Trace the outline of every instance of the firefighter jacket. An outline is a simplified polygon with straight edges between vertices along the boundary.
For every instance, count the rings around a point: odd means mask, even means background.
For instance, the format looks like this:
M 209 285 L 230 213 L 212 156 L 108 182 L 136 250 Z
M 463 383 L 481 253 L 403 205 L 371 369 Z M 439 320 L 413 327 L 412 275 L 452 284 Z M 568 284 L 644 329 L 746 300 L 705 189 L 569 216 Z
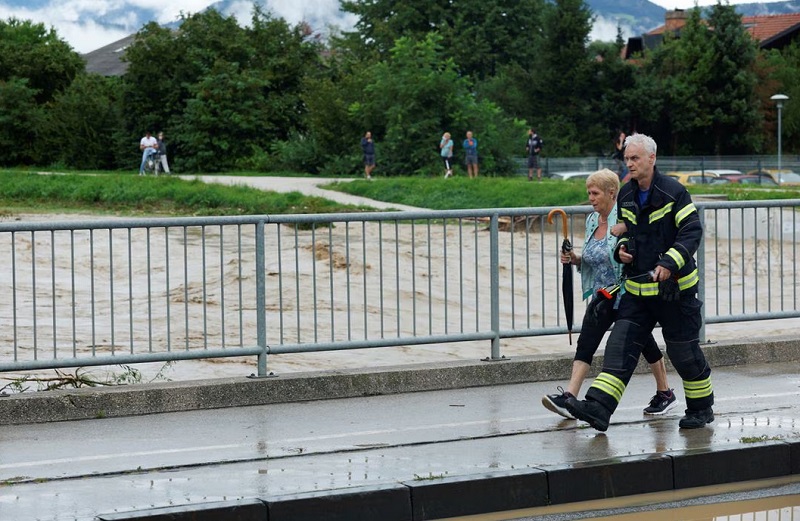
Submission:
M 695 287 L 699 280 L 697 267 L 694 257 L 702 238 L 702 227 L 697 210 L 687 190 L 675 179 L 662 175 L 654 167 L 654 175 L 646 201 L 640 206 L 640 190 L 637 182 L 633 179 L 620 190 L 617 206 L 619 221 L 626 223 L 627 231 L 620 239 L 614 253 L 615 260 L 619 261 L 619 249 L 623 244 L 633 256 L 633 263 L 624 264 L 625 291 L 638 296 L 658 296 L 658 284 L 646 274 L 660 265 L 669 270 L 677 280 L 681 291 Z

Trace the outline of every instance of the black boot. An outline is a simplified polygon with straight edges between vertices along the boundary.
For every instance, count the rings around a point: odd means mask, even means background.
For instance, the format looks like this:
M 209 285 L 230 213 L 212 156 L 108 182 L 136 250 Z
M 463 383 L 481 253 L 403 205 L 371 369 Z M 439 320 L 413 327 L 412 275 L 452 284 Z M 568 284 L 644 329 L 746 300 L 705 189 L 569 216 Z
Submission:
M 599 431 L 604 432 L 607 430 L 611 414 L 605 407 L 598 402 L 590 400 L 578 400 L 573 397 L 566 400 L 566 409 L 576 418 L 588 422 L 590 426 Z
M 686 409 L 685 412 L 685 416 L 680 419 L 679 426 L 682 429 L 693 429 L 700 428 L 714 421 L 714 414 L 712 408 L 711 407 L 697 411 Z

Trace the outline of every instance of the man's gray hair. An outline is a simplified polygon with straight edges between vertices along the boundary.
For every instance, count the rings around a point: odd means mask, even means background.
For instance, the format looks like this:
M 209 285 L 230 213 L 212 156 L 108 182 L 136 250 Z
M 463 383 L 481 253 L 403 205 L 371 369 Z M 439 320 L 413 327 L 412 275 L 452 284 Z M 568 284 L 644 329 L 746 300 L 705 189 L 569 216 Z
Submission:
M 627 147 L 630 145 L 638 145 L 644 148 L 645 151 L 649 154 L 656 154 L 657 150 L 657 145 L 655 141 L 649 136 L 642 134 L 635 133 L 627 137 L 624 142 L 624 146 Z

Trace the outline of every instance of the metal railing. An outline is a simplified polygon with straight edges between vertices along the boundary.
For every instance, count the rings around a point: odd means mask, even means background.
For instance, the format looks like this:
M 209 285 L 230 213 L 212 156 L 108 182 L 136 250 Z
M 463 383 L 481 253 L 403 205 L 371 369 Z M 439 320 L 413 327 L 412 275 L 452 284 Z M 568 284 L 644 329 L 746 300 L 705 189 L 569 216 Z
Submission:
M 265 216 L 0 223 L 0 281 L 5 297 L 0 303 L 0 372 L 243 356 L 257 358 L 258 375 L 266 375 L 268 355 L 475 341 L 488 344 L 487 360 L 502 359 L 500 339 L 565 334 L 559 255 L 561 224 L 545 224 L 548 207 L 472 210 Z M 799 317 L 797 289 L 798 273 L 796 245 L 800 200 L 697 203 L 704 219 L 705 239 L 698 255 L 706 323 Z M 582 248 L 584 218 L 590 207 L 565 207 L 572 242 Z M 576 333 L 583 313 L 578 277 L 574 285 Z
M 753 171 L 773 170 L 778 168 L 778 160 L 776 155 L 718 156 L 664 156 L 658 155 L 657 164 L 661 172 L 682 171 L 735 170 L 746 173 Z M 601 156 L 586 156 L 582 157 L 541 157 L 539 162 L 546 177 L 565 172 L 583 172 L 590 173 L 605 168 L 617 171 L 618 167 L 617 162 L 609 157 Z M 792 171 L 800 173 L 800 155 L 782 155 L 781 170 Z M 516 158 L 516 175 L 528 175 L 527 160 L 523 158 Z

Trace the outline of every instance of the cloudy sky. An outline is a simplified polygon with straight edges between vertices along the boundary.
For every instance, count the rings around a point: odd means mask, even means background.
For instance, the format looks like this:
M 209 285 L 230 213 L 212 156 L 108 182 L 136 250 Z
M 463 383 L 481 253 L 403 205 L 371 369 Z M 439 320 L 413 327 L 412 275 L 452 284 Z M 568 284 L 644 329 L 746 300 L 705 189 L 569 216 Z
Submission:
M 60 37 L 70 43 L 76 51 L 83 53 L 91 51 L 120 39 L 140 29 L 142 25 L 126 6 L 152 11 L 154 21 L 164 24 L 177 20 L 181 13 L 196 13 L 213 4 L 215 0 L 0 0 L 0 19 L 6 20 L 11 17 L 37 22 L 56 29 Z M 265 0 L 274 13 L 292 23 L 308 19 L 340 21 L 344 15 L 339 12 L 339 0 Z M 231 13 L 244 23 L 249 21 L 252 9 L 252 0 L 233 1 Z M 103 26 L 93 22 L 86 17 L 105 18 Z M 321 30 L 325 27 L 315 28 Z
M 77 52 L 86 53 L 118 40 L 138 30 L 141 24 L 126 6 L 133 6 L 152 11 L 154 20 L 162 24 L 175 21 L 181 13 L 197 13 L 211 4 L 214 0 L 0 0 L 0 19 L 6 20 L 11 17 L 31 20 L 55 28 L 61 38 L 69 42 Z M 339 12 L 339 0 L 267 0 L 267 4 L 274 13 L 292 23 L 310 19 L 331 21 L 344 28 L 347 19 Z M 253 0 L 235 1 L 232 13 L 244 24 L 249 20 Z M 650 0 L 668 9 L 694 7 L 695 0 Z M 102 26 L 86 18 L 92 16 L 105 18 L 106 22 Z M 603 34 L 606 28 L 597 26 L 594 37 L 605 39 Z M 616 25 L 612 22 L 607 29 L 612 40 L 616 34 Z M 715 4 L 717 0 L 700 0 L 699 5 Z M 732 4 L 750 2 L 754 0 L 730 0 Z M 323 31 L 324 27 L 314 28 Z

